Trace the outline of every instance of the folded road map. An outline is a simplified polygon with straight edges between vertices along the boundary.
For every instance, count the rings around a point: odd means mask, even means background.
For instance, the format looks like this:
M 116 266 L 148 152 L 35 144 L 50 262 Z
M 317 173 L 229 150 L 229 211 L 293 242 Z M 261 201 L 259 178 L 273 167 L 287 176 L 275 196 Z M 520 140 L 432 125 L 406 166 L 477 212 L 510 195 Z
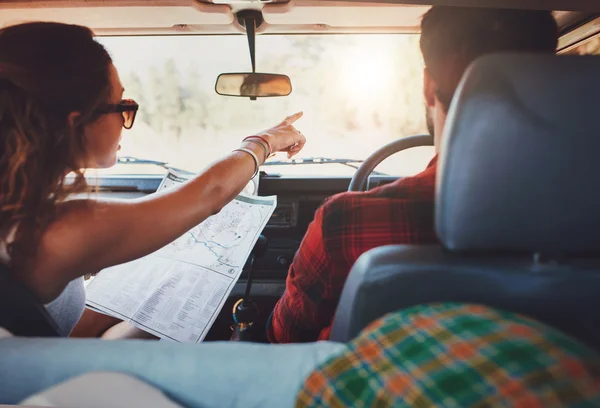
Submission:
M 135 261 L 102 270 L 86 287 L 88 308 L 131 322 L 134 325 L 165 340 L 181 342 L 199 342 L 203 340 L 218 315 L 240 275 L 248 257 L 276 207 L 276 197 L 261 197 L 241 194 L 217 214 L 209 218 L 160 250 Z M 185 182 L 186 177 L 171 171 L 162 182 L 158 191 Z

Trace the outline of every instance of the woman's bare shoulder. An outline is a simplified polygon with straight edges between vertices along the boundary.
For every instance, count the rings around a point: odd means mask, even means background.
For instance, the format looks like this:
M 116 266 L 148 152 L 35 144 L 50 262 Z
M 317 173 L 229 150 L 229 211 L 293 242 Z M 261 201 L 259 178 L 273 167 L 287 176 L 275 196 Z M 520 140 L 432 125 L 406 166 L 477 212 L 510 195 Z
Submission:
M 56 216 L 54 222 L 69 221 L 77 220 L 85 223 L 86 218 L 95 216 L 100 212 L 109 210 L 114 207 L 120 206 L 126 204 L 125 200 L 113 199 L 78 198 L 73 198 L 56 204 Z
M 39 298 L 48 301 L 53 299 L 66 285 L 69 281 L 87 273 L 97 272 L 99 268 L 95 267 L 96 250 L 106 238 L 110 230 L 114 228 L 114 224 L 106 220 L 111 218 L 107 209 L 118 203 L 112 201 L 78 198 L 58 203 L 56 207 L 56 215 L 42 233 L 35 256 L 27 266 L 27 273 L 29 284 Z

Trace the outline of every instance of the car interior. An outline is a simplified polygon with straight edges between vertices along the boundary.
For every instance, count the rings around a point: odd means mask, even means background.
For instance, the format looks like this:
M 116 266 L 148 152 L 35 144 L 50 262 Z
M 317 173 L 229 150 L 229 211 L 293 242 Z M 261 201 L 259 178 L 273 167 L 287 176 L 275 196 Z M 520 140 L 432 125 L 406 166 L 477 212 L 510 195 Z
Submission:
M 277 207 L 205 341 L 231 339 L 232 311 L 238 300 L 251 301 L 258 310 L 253 341 L 266 342 L 264 327 L 283 290 L 290 265 L 317 208 L 329 197 L 347 191 L 366 191 L 422 171 L 434 154 L 432 138 L 425 127 L 422 93 L 422 63 L 418 47 L 420 17 L 433 5 L 552 10 L 561 31 L 557 55 L 518 57 L 508 54 L 481 58 L 465 74 L 450 110 L 436 186 L 436 229 L 442 245 L 433 247 L 398 246 L 378 248 L 362 256 L 351 271 L 336 312 L 331 340 L 348 342 L 377 317 L 415 305 L 447 301 L 479 303 L 531 316 L 569 334 L 595 349 L 600 349 L 598 251 L 600 224 L 596 209 L 600 203 L 595 157 L 600 124 L 595 118 L 597 96 L 600 92 L 600 60 L 583 55 L 600 54 L 600 3 L 583 0 L 66 0 L 60 2 L 7 0 L 0 2 L 0 27 L 27 21 L 56 21 L 89 26 L 111 53 L 128 94 L 140 102 L 139 127 L 127 134 L 119 162 L 113 169 L 86 173 L 98 197 L 135 198 L 154 193 L 170 168 L 191 175 L 226 153 L 247 133 L 267 127 L 296 110 L 305 111 L 299 125 L 309 142 L 300 157 L 290 160 L 276 156 L 263 165 L 253 192 L 261 196 L 277 196 Z M 12 279 L 4 265 L 0 269 L 0 326 L 16 336 L 52 337 L 60 335 L 53 320 L 29 292 Z M 273 74 L 260 80 L 278 82 L 267 96 L 256 86 L 246 94 L 226 82 L 244 81 L 248 70 Z
M 592 83 L 600 66 L 598 59 L 567 56 L 498 55 L 481 57 L 471 66 L 454 98 L 455 104 L 449 118 L 445 149 L 440 162 L 436 201 L 436 227 L 442 246 L 387 246 L 370 251 L 357 261 L 347 281 L 336 314 L 332 335 L 333 340 L 349 341 L 371 322 L 383 314 L 417 305 L 439 302 L 459 302 L 489 305 L 499 309 L 527 315 L 569 334 L 596 349 L 600 343 L 596 313 L 598 280 L 595 249 L 597 238 L 593 201 L 596 194 L 585 186 L 595 185 L 597 174 L 591 167 L 593 160 L 582 159 L 591 153 L 589 135 L 599 132 L 590 101 L 600 88 Z M 557 188 L 575 173 L 582 175 L 581 184 L 566 193 Z M 534 82 L 554 85 L 536 87 Z M 510 122 L 510 131 L 501 125 Z M 577 78 L 567 74 L 578 71 Z

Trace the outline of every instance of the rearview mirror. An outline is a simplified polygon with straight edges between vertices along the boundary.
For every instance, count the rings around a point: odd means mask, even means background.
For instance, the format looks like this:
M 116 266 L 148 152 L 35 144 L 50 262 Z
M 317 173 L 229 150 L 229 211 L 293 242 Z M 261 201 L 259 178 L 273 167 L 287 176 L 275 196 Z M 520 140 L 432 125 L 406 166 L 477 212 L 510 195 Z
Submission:
M 290 78 L 287 75 L 262 73 L 225 73 L 218 76 L 214 90 L 220 95 L 256 98 L 261 97 L 286 96 L 291 93 L 292 89 Z

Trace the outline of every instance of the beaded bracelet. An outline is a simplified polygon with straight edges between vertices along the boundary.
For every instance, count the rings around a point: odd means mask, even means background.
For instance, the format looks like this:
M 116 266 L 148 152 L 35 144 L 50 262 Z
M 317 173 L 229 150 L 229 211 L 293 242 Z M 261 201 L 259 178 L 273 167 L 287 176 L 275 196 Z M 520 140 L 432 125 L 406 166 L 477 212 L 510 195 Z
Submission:
M 273 149 L 271 145 L 267 139 L 263 136 L 256 135 L 250 136 L 249 136 L 242 140 L 245 141 L 253 139 L 258 139 L 265 143 L 268 147 L 269 151 L 269 158 L 273 153 Z
M 245 148 L 237 148 L 239 149 L 234 149 L 233 152 L 239 151 L 240 152 L 244 152 L 250 155 L 254 160 L 255 165 L 255 169 L 254 173 L 251 178 L 252 180 L 257 175 L 259 171 L 260 163 L 257 156 L 256 155 L 252 150 Z
M 264 161 L 268 160 L 269 154 L 267 147 L 262 141 L 252 139 L 248 139 L 243 142 L 252 143 L 259 145 L 263 148 L 264 152 Z

